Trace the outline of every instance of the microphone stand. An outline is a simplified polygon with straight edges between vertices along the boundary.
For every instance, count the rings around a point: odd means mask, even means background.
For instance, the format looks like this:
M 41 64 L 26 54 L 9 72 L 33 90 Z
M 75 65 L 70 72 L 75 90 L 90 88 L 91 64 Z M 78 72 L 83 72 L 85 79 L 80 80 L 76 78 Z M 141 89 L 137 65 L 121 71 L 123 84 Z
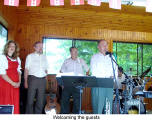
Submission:
M 118 84 L 116 78 L 114 66 L 114 62 L 117 66 L 119 66 L 115 60 L 113 59 L 112 54 L 113 53 L 108 53 L 111 59 L 112 65 L 113 70 L 114 80 L 116 84 L 116 92 L 115 103 L 114 107 L 115 105 L 115 113 L 118 114 L 117 111 L 118 113 L 117 109 L 118 107 L 117 104 L 117 100 L 119 103 L 119 110 L 121 114 L 120 100 L 119 95 Z

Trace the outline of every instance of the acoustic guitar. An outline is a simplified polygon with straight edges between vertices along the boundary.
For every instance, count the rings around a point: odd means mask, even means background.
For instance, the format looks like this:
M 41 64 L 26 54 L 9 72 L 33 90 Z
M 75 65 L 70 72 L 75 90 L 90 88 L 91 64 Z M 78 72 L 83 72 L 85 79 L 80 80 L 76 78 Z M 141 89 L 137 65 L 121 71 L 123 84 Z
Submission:
M 46 114 L 59 114 L 60 112 L 60 105 L 57 101 L 57 99 L 56 94 L 52 93 L 51 93 L 47 96 L 46 100 L 47 98 L 47 104 L 45 105 L 45 109 L 44 109 Z

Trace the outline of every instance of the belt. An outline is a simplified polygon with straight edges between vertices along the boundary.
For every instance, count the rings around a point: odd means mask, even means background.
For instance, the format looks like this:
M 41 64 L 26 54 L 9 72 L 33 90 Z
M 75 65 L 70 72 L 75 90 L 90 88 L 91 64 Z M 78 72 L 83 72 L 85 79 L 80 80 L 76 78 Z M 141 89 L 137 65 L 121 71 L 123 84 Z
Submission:
M 30 77 L 34 77 L 38 79 L 42 79 L 46 78 L 46 76 L 44 77 L 37 77 L 33 75 L 27 75 Z

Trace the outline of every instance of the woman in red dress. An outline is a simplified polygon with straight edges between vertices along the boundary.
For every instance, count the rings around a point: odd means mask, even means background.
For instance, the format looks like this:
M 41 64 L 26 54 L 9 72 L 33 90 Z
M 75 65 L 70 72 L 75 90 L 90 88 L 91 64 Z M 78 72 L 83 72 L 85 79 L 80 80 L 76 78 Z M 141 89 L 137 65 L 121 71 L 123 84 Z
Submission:
M 17 45 L 14 41 L 8 41 L 6 45 L 4 47 L 3 55 L 0 55 L 0 105 L 14 105 L 14 114 L 19 114 L 19 89 L 21 81 L 21 70 L 20 72 L 21 66 L 21 62 L 18 56 L 19 49 Z

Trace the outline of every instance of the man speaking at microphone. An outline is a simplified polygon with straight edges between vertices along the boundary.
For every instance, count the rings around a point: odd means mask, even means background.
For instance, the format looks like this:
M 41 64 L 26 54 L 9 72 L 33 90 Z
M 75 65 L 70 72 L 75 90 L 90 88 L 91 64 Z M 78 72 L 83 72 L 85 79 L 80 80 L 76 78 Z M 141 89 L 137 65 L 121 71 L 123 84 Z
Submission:
M 95 76 L 99 78 L 107 78 L 114 77 L 112 63 L 111 59 L 109 55 L 108 49 L 108 45 L 107 41 L 103 40 L 100 40 L 98 44 L 98 47 L 99 53 L 96 54 L 92 56 L 90 65 L 92 74 L 92 76 Z M 91 92 L 92 94 L 92 103 L 93 113 L 96 114 L 104 114 L 105 112 L 106 104 L 106 100 L 108 100 L 110 104 L 110 113 L 112 113 L 112 109 L 113 93 L 113 88 L 103 88 L 99 87 L 97 88 L 92 88 Z M 115 74 L 116 77 L 118 73 L 118 72 L 116 64 L 114 64 Z

